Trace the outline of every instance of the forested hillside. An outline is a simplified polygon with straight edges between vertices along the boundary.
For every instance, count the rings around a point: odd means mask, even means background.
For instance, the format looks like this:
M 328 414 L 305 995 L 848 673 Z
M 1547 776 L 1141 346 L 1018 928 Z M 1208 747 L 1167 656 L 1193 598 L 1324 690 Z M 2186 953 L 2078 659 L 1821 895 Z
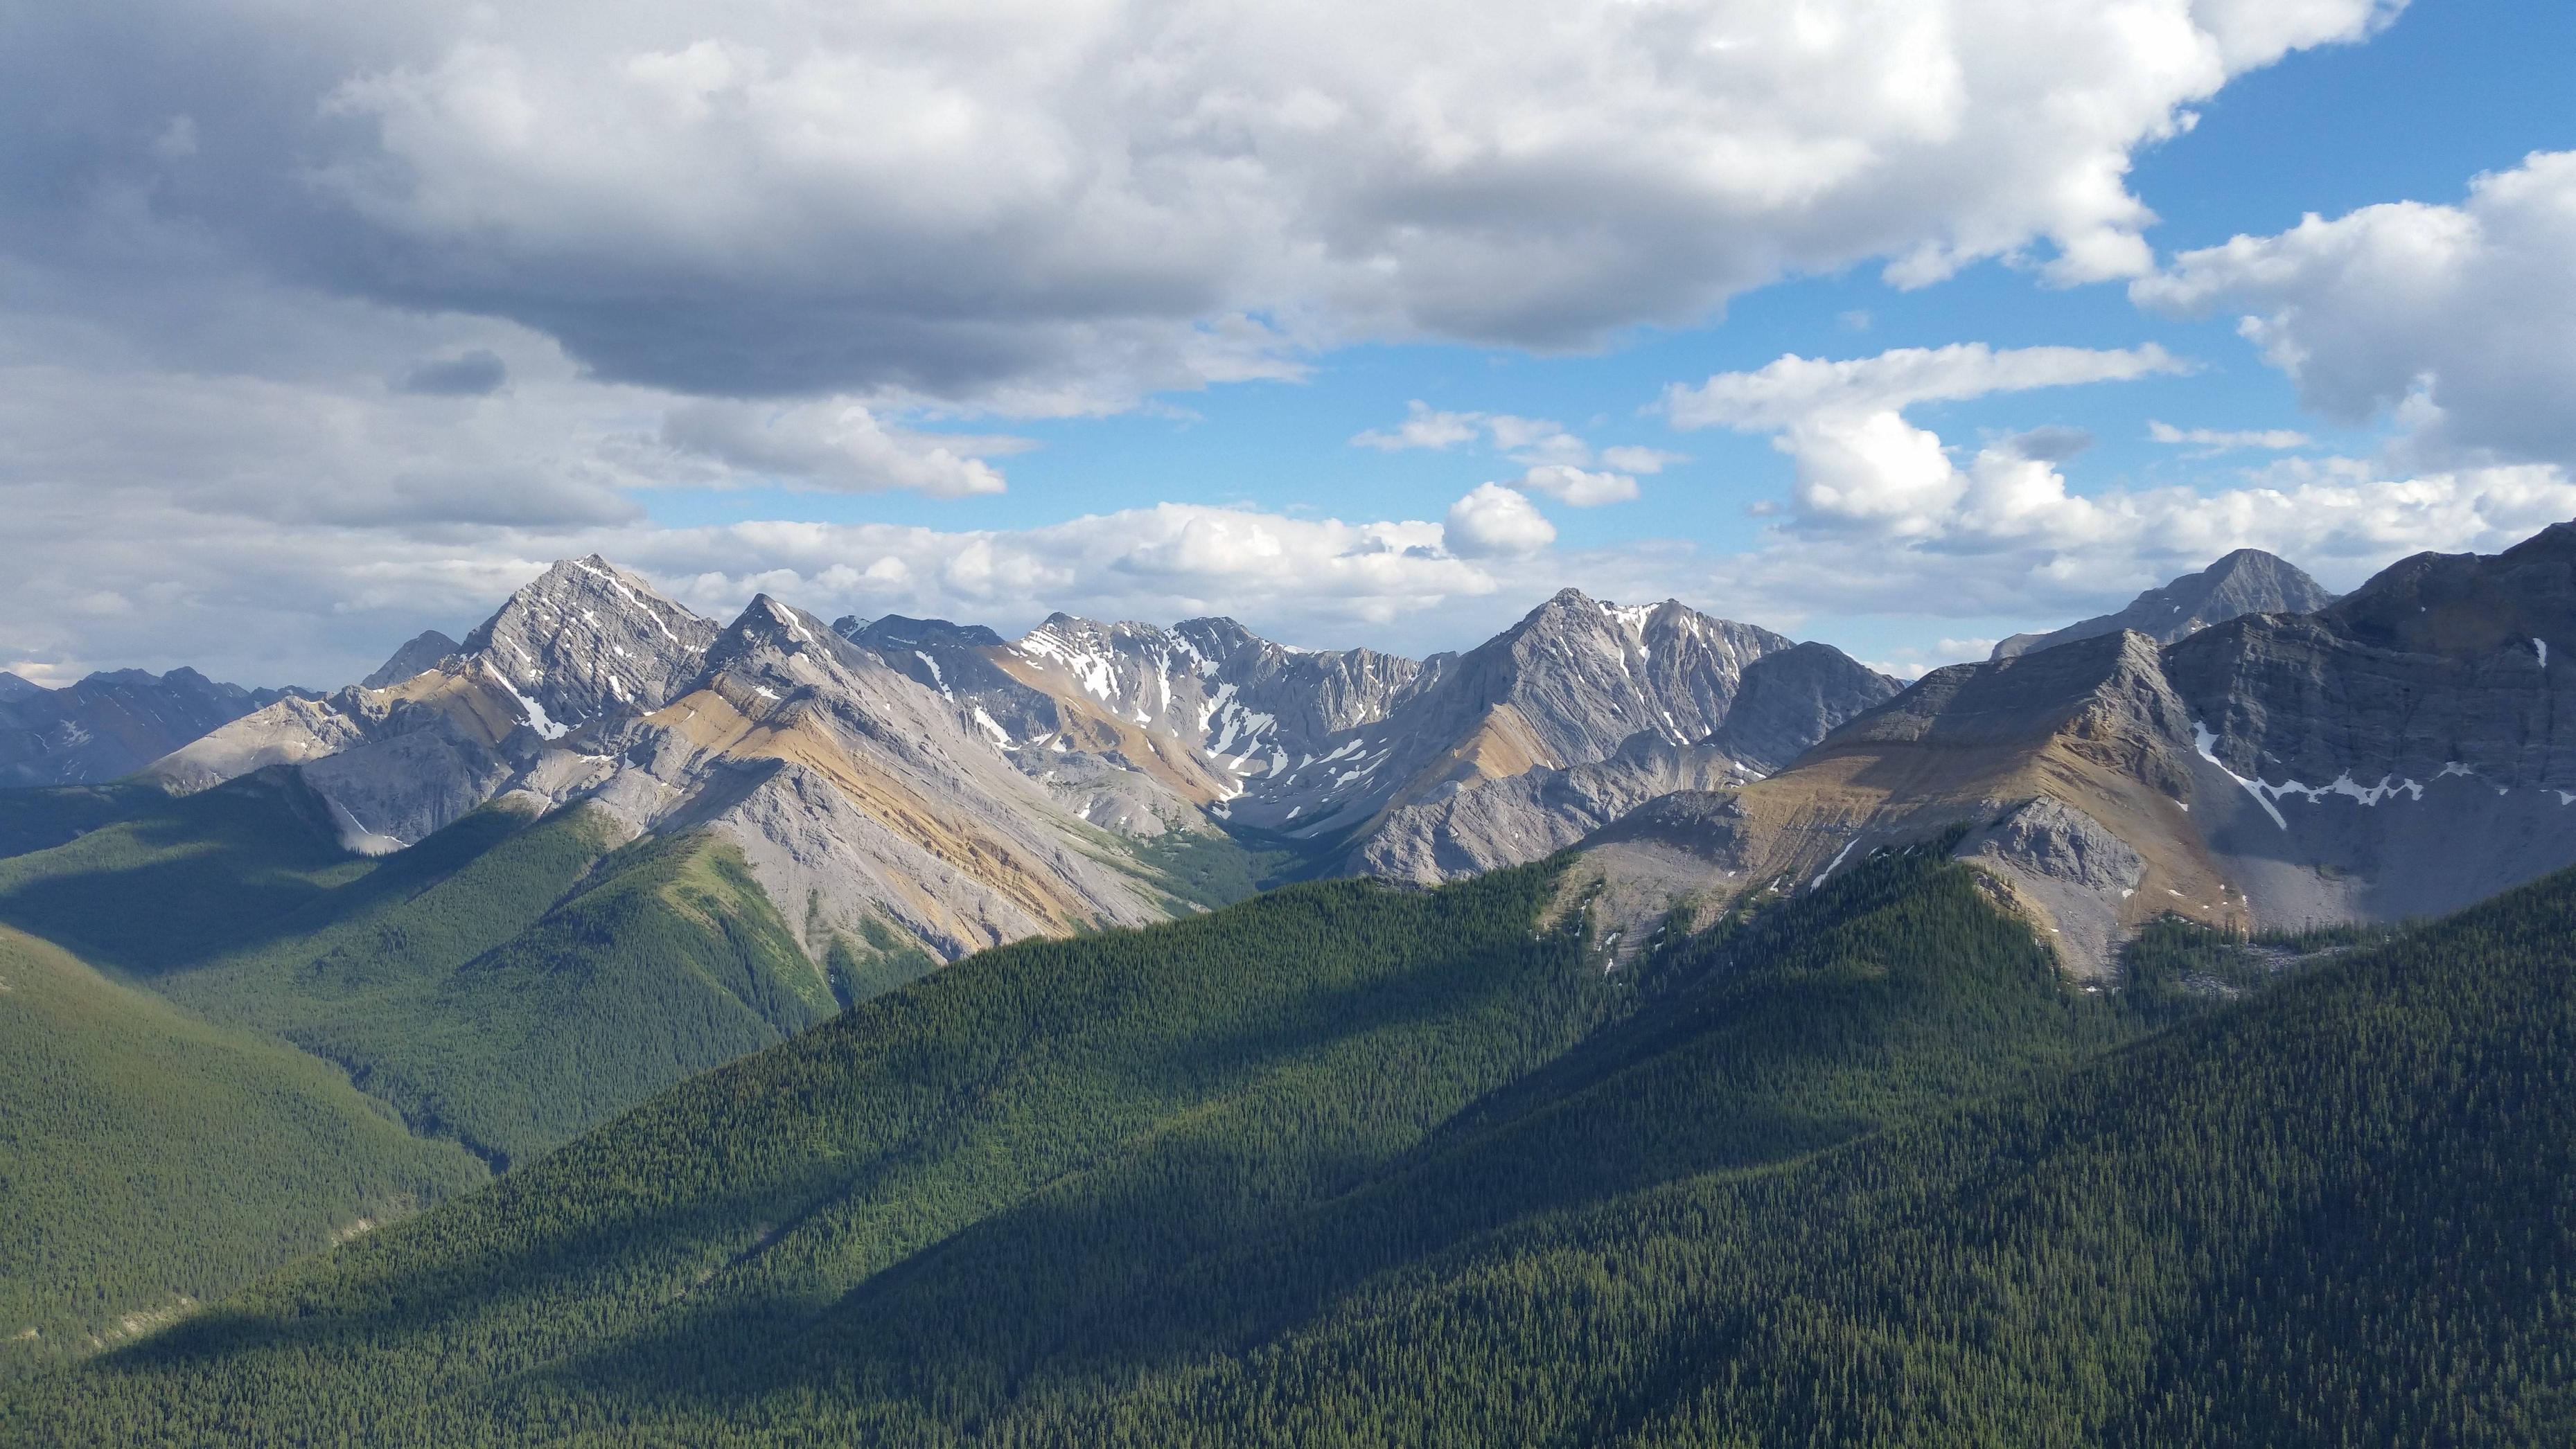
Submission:
M 295 1257 L 481 1183 L 485 1170 L 455 1145 L 419 1140 L 326 1064 L 244 1032 L 197 1021 L 148 993 L 115 983 L 60 949 L 0 926 L 0 1224 L 0 1376 L 55 1364 L 130 1338 Z
M 991 951 L 671 1091 L 472 1196 L 304 1263 L 157 1336 L 7 1397 L 0 1428 L 47 1443 L 1381 1443 L 2550 1442 L 2568 1435 L 2575 1373 L 2576 1155 L 2561 1130 L 2576 1109 L 2576 879 L 2546 881 L 2443 924 L 2328 953 L 2274 982 L 2286 959 L 2176 924 L 2149 934 L 2131 995 L 2070 988 L 2034 937 L 1939 847 L 1885 854 L 1610 971 L 1560 861 L 1414 895 L 1355 881 L 1293 887 L 1194 921 Z
M 1527 867 L 1421 895 L 1355 882 L 1294 887 L 1197 921 L 989 952 L 747 1061 L 694 1080 L 458 1205 L 318 1260 L 16 1409 L 37 1432 L 450 1443 L 537 1441 L 639 1420 L 690 1443 L 805 1433 L 928 1442 L 996 1434 L 1097 1439 L 1134 1414 L 1168 1425 L 1179 1386 L 1267 1361 L 1439 1263 L 1709 1171 L 1764 1174 L 1882 1129 L 2049 1084 L 2145 1027 L 2118 1008 L 2066 988 L 2027 929 L 1992 908 L 1971 874 L 1927 851 L 1881 857 L 1805 897 L 1607 974 L 1575 911 L 1549 920 L 1560 867 Z M 1235 1438 L 1267 1416 L 1236 1406 L 1205 1427 Z M 1558 1351 L 1514 1375 L 1580 1371 Z M 1577 1343 L 1593 1331 L 1579 1312 L 1550 1328 Z

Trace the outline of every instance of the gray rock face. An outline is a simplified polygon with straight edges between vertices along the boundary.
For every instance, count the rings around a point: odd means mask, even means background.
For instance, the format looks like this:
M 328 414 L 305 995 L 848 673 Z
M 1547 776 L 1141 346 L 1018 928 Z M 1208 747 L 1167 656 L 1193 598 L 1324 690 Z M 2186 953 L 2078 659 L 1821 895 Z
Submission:
M 869 920 L 897 925 L 946 958 L 1038 932 L 1159 920 L 1165 912 L 1055 805 L 1044 784 L 1023 774 L 959 703 L 918 685 L 810 616 L 762 596 L 714 641 L 691 688 L 652 720 L 632 716 L 599 735 L 605 779 L 573 771 L 550 782 L 565 798 L 592 798 L 644 831 L 707 825 L 739 844 L 764 888 L 790 919 L 804 919 L 809 937 L 860 933 Z
M 394 848 L 417 840 L 481 805 L 580 724 L 655 708 L 696 671 L 717 627 L 595 558 L 561 562 L 511 596 L 495 614 L 430 669 L 406 674 L 386 685 L 349 687 L 322 699 L 291 699 L 251 712 L 156 760 L 147 772 L 173 790 L 193 791 L 272 764 L 294 764 L 341 815 L 343 837 L 354 848 Z M 400 653 L 379 675 L 400 668 Z
M 654 591 L 645 581 L 594 557 L 559 562 L 515 594 L 459 647 L 460 655 L 483 658 L 537 710 L 531 721 L 540 732 L 572 728 L 607 715 L 658 708 L 694 677 L 719 627 Z
M 45 688 L 7 671 L 0 671 L 0 704 L 6 704 L 48 693 Z
M 2047 633 L 2014 635 L 2000 642 L 1990 657 L 2000 659 L 2123 630 L 2136 631 L 2168 644 L 2212 626 L 2248 615 L 2314 612 L 2333 602 L 2335 596 L 2289 562 L 2261 550 L 2241 549 L 2226 555 L 2202 571 L 2145 592 L 2117 613 L 2094 617 Z
M 1719 749 L 1676 744 L 1652 732 L 1639 732 L 1608 759 L 1559 769 L 1545 766 L 1471 787 L 1452 781 L 1425 800 L 1392 808 L 1362 839 L 1350 856 L 1357 873 L 1427 885 L 1551 855 L 1660 797 L 1739 784 L 1749 777 L 1745 767 Z
M 171 750 L 298 691 L 256 690 L 210 680 L 192 669 L 180 668 L 158 676 L 137 669 L 95 673 L 63 689 L 47 690 L 11 675 L 17 687 L 0 700 L 0 786 L 47 786 L 105 781 L 135 772 Z
M 2302 619 L 2244 619 L 2172 648 L 2168 666 L 2177 687 L 2210 733 L 2209 753 L 2236 775 L 2326 788 L 2345 778 L 2363 787 L 2467 773 L 2501 789 L 2576 789 L 2576 714 L 2576 685 L 2568 658 L 2551 658 L 2553 640 L 2576 640 L 2576 525 L 2560 524 L 2498 556 L 2420 554 L 2390 567 L 2334 606 Z
M 459 653 L 461 646 L 438 630 L 428 630 L 406 642 L 375 671 L 359 682 L 363 688 L 382 688 L 407 680 L 436 667 L 446 659 Z
M 1826 644 L 1803 643 L 1760 657 L 1745 668 L 1736 697 L 1707 744 L 1736 762 L 1766 774 L 1784 768 L 1841 724 L 1896 695 L 1902 686 Z

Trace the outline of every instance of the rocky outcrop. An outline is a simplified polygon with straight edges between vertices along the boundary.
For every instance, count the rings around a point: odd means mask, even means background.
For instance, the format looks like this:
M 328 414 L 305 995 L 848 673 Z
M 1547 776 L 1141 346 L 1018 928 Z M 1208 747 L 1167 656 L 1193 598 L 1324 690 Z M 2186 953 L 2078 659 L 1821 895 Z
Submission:
M 655 592 L 649 584 L 595 556 L 556 563 L 535 581 L 519 590 L 459 646 L 459 655 L 485 660 L 532 707 L 531 721 L 541 734 L 558 733 L 606 716 L 661 707 L 694 678 L 719 626 Z
M 1681 791 L 1702 791 L 1741 783 L 1751 777 L 1745 767 L 1722 751 L 1702 746 L 1678 745 L 1652 732 L 1639 732 L 1606 760 L 1561 768 L 1541 766 L 1513 776 L 1472 786 L 1455 780 L 1432 792 L 1429 798 L 1390 809 L 1350 854 L 1356 872 L 1425 885 L 1544 857 L 1572 845 L 1650 801 Z
M 1848 720 L 1896 695 L 1901 688 L 1897 681 L 1867 668 L 1838 650 L 1819 643 L 1803 643 L 1761 657 L 1745 668 L 1735 699 L 1705 744 L 1756 773 L 1777 772 Z
M 2175 642 L 2214 625 L 2245 616 L 2311 612 L 2332 603 L 2335 596 L 2289 562 L 2259 549 L 2243 549 L 2227 554 L 2204 570 L 2142 593 L 2126 608 L 2045 633 L 2012 635 L 1999 643 L 1990 657 L 1999 659 L 2125 630 L 2142 633 L 2163 643 Z
M 287 699 L 250 713 L 153 761 L 145 775 L 180 793 L 198 790 L 273 764 L 295 764 L 339 815 L 344 839 L 353 849 L 384 850 L 415 842 L 489 800 L 585 723 L 621 720 L 664 703 L 700 666 L 718 627 L 652 590 L 650 585 L 595 558 L 559 562 L 511 597 L 465 641 L 430 668 L 381 686 L 352 686 L 322 698 Z

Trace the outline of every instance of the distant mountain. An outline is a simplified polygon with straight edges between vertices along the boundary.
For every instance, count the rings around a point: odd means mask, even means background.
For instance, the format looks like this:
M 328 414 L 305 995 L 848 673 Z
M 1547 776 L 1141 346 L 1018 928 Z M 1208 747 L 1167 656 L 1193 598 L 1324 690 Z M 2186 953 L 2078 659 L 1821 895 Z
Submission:
M 1426 883 L 1540 857 L 1658 792 L 1724 783 L 1776 768 L 1843 719 L 1895 692 L 1897 686 L 1830 649 L 1699 614 L 1676 603 L 1621 608 L 1568 589 L 1477 650 L 1418 662 L 1367 650 L 1299 651 L 1262 639 L 1231 619 L 1103 624 L 1059 613 L 1007 644 L 985 629 L 904 617 L 844 622 L 843 632 L 912 680 L 970 708 L 1004 751 L 1078 804 L 1084 819 L 1147 835 L 1203 810 L 1249 838 L 1277 842 L 1319 872 L 1367 872 Z M 1705 743 L 1730 717 L 1739 684 L 1751 678 L 1756 705 L 1721 746 Z
M 2497 556 L 2421 554 L 2392 566 L 2348 596 L 2312 613 L 2246 614 L 2165 644 L 2130 630 L 1929 674 L 1899 697 L 1843 725 L 1786 771 L 1719 796 L 1660 799 L 1614 829 L 1685 844 L 1740 882 L 1821 880 L 1857 852 L 1960 824 L 1974 827 L 1961 848 L 2016 894 L 2079 972 L 2109 973 L 2120 941 L 2166 912 L 2239 928 L 2278 929 L 2332 921 L 2389 921 L 2457 909 L 2576 860 L 2576 676 L 2550 658 L 2552 640 L 2576 639 L 2576 524 L 2560 524 Z
M 158 676 L 137 669 L 95 673 L 71 685 L 50 691 L 10 674 L 0 692 L 0 787 L 104 782 L 131 773 L 181 745 L 278 700 L 302 695 L 296 690 L 254 690 L 212 680 L 184 666 Z
M 148 774 L 175 791 L 197 790 L 273 764 L 296 765 L 338 814 L 348 847 L 377 854 L 422 839 L 497 795 L 578 724 L 661 707 L 695 672 L 719 628 L 595 556 L 559 562 L 517 593 L 435 666 L 381 686 L 353 686 L 324 697 L 283 700 L 192 742 L 153 763 Z
M 458 653 L 461 646 L 438 630 L 428 630 L 406 642 L 380 667 L 361 681 L 361 687 L 373 689 L 394 685 L 434 668 L 447 658 Z
M 2164 643 L 2172 643 L 2202 629 L 2249 614 L 2308 613 L 2324 607 L 2337 597 L 2290 563 L 2259 549 L 2242 549 L 2227 554 L 2206 569 L 2144 592 L 2120 612 L 2087 619 L 2044 634 L 2017 634 L 2001 641 L 1989 657 L 1999 659 L 2129 629 Z
M 1462 656 L 1437 661 L 1436 674 L 1377 720 L 1357 727 L 1228 808 L 1231 820 L 1332 847 L 1342 868 L 1427 882 L 1541 857 L 1582 833 L 1591 809 L 1555 817 L 1551 801 L 1590 798 L 1613 810 L 1689 781 L 1712 784 L 1755 778 L 1841 721 L 1896 692 L 1898 685 L 1821 645 L 1800 646 L 1770 631 L 1701 614 L 1675 602 L 1625 607 L 1594 600 L 1569 588 L 1493 640 Z M 1724 730 L 1746 688 L 1764 702 L 1733 736 Z M 1482 792 L 1526 773 L 1534 778 L 1487 798 Z M 1660 748 L 1627 749 L 1640 736 Z

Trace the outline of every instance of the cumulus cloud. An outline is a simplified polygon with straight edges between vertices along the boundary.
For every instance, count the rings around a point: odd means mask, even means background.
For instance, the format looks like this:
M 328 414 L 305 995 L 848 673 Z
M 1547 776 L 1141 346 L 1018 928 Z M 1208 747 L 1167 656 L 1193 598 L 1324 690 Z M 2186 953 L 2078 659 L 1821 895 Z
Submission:
M 2556 465 L 2478 466 L 2410 473 L 2355 459 L 2285 457 L 2227 487 L 2076 490 L 2058 466 L 2090 439 L 2071 430 L 2041 429 L 1958 450 L 1902 415 L 1908 405 L 2049 386 L 2121 380 L 2174 371 L 2182 365 L 2161 350 L 2022 349 L 2003 353 L 1972 345 L 1832 362 L 1785 357 L 1767 367 L 1668 390 L 1665 403 L 1678 423 L 1766 432 L 1794 460 L 1795 483 L 1760 549 L 1713 561 L 1716 592 L 1773 601 L 1781 615 L 1878 613 L 2043 620 L 2099 610 L 2241 546 L 2267 547 L 2346 587 L 2393 558 L 2425 548 L 2494 550 L 2576 511 L 2576 487 Z
M 2294 380 L 2305 405 L 2347 423 L 2394 415 L 2410 432 L 2410 457 L 2435 467 L 2490 461 L 2547 461 L 2576 466 L 2576 325 L 2576 152 L 2535 153 L 2511 170 L 2478 176 L 2460 206 L 2405 201 L 2366 207 L 2330 220 L 2312 214 L 2290 230 L 2181 254 L 2162 272 L 2131 284 L 2139 304 L 2184 316 L 2243 308 L 2240 330 Z
M 1910 540 L 1783 528 L 1760 549 L 1714 560 L 1710 590 L 1721 595 L 1764 599 L 1782 620 L 1817 613 L 2016 619 L 2042 625 L 2103 610 L 2239 547 L 2261 547 L 2293 560 L 2335 588 L 2349 588 L 2394 559 L 2422 550 L 2494 552 L 2576 512 L 2576 485 L 2556 467 L 2524 464 L 2395 477 L 2360 460 L 2292 460 L 2223 489 L 2172 488 L 2069 495 L 2060 480 L 2031 475 L 2031 505 L 2014 529 L 1999 529 L 1967 512 L 1950 529 Z
M 1795 459 L 1794 521 L 1810 529 L 1854 530 L 1917 538 L 1962 534 L 2020 536 L 2045 527 L 2072 504 L 2053 465 L 2059 455 L 2012 438 L 1980 450 L 1965 468 L 1953 462 L 1939 437 L 1902 416 L 1908 406 L 2049 387 L 2131 379 L 2182 370 L 2183 364 L 2159 347 L 2100 350 L 2059 347 L 1994 350 L 1983 344 L 1955 344 L 1937 349 L 1901 348 L 1870 357 L 1835 361 L 1787 355 L 1756 371 L 1719 374 L 1696 386 L 1672 385 L 1664 395 L 1664 410 L 1678 428 L 1724 427 L 1773 434 L 1774 445 Z
M 1307 348 L 1363 338 L 1435 338 L 1542 347 L 1589 345 L 1637 323 L 1702 320 L 1733 294 L 1784 275 L 1882 258 L 1900 285 L 1926 284 L 1980 258 L 2030 256 L 2062 282 L 2143 273 L 2149 213 L 2124 185 L 2135 148 L 2171 135 L 2233 77 L 2295 49 L 2367 36 L 2396 0 L 2305 0 L 2296 6 L 2148 0 L 2107 8 L 2029 0 L 1823 1 L 1786 8 L 1761 0 L 1571 10 L 1524 0 L 1504 4 L 1059 6 L 951 10 L 786 3 L 492 7 L 459 0 L 342 12 L 149 2 L 46 8 L 16 28 L 0 71 L 0 125 L 16 245 L 73 267 L 109 254 L 77 243 L 128 224 L 122 196 L 279 276 L 354 296 L 511 319 L 556 337 L 601 377 L 718 394 L 900 393 L 1082 409 L 1166 387 L 1282 372 Z
M 1554 541 L 1555 529 L 1520 492 L 1491 482 L 1479 485 L 1453 504 L 1446 515 L 1445 539 L 1452 552 L 1468 557 L 1530 555 Z

